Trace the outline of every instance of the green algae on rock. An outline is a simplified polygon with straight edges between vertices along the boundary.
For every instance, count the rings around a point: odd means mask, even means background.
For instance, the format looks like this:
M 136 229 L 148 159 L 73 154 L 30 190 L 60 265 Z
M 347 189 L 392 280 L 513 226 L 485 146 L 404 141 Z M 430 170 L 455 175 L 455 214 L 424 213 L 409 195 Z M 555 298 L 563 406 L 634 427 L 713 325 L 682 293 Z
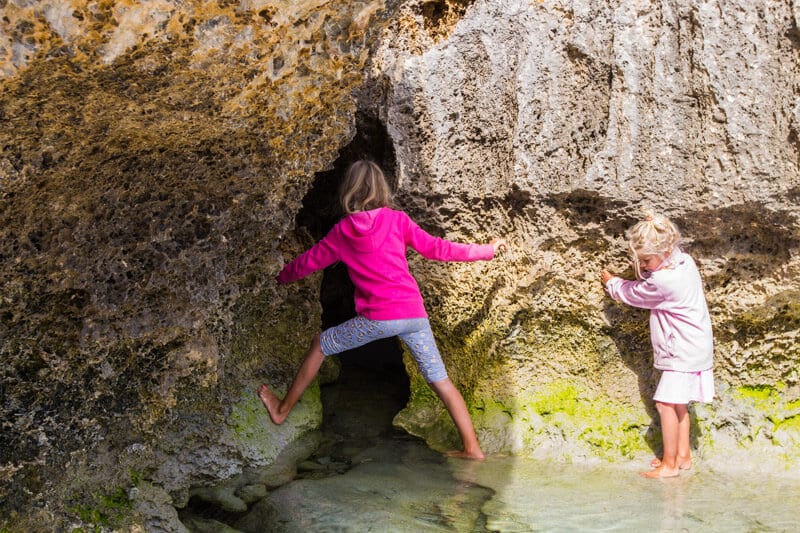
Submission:
M 485 451 L 494 454 L 511 454 L 535 457 L 551 457 L 570 462 L 591 461 L 598 457 L 613 462 L 631 458 L 651 448 L 646 435 L 651 420 L 637 406 L 627 405 L 596 394 L 591 394 L 568 381 L 548 383 L 536 389 L 496 397 L 491 400 L 479 400 L 469 406 L 480 441 Z M 459 443 L 453 425 L 449 420 L 446 410 L 434 403 L 415 396 L 410 402 L 409 406 L 395 418 L 395 424 L 415 435 L 424 437 L 436 449 L 448 449 Z
M 228 417 L 228 426 L 233 433 L 232 438 L 238 451 L 244 458 L 244 464 L 248 467 L 258 467 L 271 464 L 286 447 L 302 435 L 318 428 L 321 422 L 322 414 L 319 386 L 315 384 L 308 389 L 289 418 L 279 426 L 275 426 L 270 420 L 267 412 L 255 391 L 256 385 L 251 389 L 246 390 L 241 399 L 230 407 L 230 413 Z

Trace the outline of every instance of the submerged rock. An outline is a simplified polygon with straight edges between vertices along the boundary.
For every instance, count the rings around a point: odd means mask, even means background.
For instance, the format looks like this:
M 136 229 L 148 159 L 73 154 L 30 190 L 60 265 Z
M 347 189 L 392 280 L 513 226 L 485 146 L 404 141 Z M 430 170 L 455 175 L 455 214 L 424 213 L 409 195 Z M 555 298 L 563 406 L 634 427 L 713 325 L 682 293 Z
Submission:
M 401 444 L 369 450 L 354 459 L 356 466 L 343 475 L 317 480 L 301 480 L 276 490 L 254 507 L 247 516 L 234 524 L 237 529 L 246 532 L 297 532 L 324 529 L 343 529 L 354 531 L 364 531 L 378 526 L 381 530 L 400 531 L 469 531 L 478 520 L 481 505 L 493 494 L 489 489 L 454 479 L 445 468 L 440 467 L 447 459 L 413 441 L 407 441 L 405 447 Z

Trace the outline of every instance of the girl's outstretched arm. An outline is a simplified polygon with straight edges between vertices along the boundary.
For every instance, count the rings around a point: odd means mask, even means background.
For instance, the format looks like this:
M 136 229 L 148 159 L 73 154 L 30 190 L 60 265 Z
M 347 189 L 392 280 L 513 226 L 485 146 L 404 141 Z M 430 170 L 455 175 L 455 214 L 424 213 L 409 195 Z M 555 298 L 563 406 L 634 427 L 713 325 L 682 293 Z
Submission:
M 318 270 L 320 270 L 332 264 L 340 259 L 336 246 L 331 243 L 330 234 L 314 246 L 283 267 L 283 268 L 276 278 L 277 281 L 282 284 L 296 281 Z
M 428 259 L 443 261 L 467 261 L 492 260 L 499 246 L 504 245 L 506 241 L 489 244 L 467 244 L 455 242 L 431 235 L 418 226 L 415 222 L 405 215 L 405 225 L 404 232 L 406 244 Z
M 665 296 L 661 288 L 651 280 L 626 280 L 612 276 L 605 283 L 605 289 L 612 298 L 632 306 L 647 309 L 655 309 L 665 304 L 666 300 Z

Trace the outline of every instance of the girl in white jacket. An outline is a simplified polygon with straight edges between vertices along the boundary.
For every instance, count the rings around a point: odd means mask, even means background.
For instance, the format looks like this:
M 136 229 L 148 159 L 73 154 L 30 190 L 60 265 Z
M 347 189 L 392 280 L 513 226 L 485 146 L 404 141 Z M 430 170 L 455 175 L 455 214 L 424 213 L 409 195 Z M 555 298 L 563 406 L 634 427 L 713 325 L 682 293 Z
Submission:
M 690 422 L 687 406 L 690 401 L 710 402 L 714 395 L 713 372 L 713 339 L 711 322 L 699 272 L 693 258 L 680 250 L 680 233 L 674 224 L 665 217 L 658 215 L 648 215 L 645 219 L 632 227 L 627 234 L 636 280 L 624 280 L 603 269 L 601 278 L 607 292 L 614 299 L 636 307 L 650 309 L 650 328 L 655 368 L 663 370 L 654 398 L 661 422 L 664 455 L 651 461 L 652 470 L 641 473 L 646 478 L 676 477 L 680 470 L 692 467 L 689 438 Z

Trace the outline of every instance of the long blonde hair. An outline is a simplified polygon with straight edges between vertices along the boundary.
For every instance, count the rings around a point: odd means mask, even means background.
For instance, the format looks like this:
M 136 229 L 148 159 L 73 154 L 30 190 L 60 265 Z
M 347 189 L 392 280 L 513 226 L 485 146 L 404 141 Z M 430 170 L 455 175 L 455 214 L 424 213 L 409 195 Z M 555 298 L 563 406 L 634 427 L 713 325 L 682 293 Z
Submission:
M 647 211 L 644 219 L 636 224 L 627 231 L 628 245 L 635 274 L 638 279 L 642 279 L 642 275 L 639 260 L 640 256 L 659 256 L 665 258 L 672 254 L 674 250 L 681 245 L 681 236 L 677 226 L 664 216 Z
M 348 214 L 393 205 L 392 193 L 382 170 L 376 163 L 366 160 L 359 160 L 350 165 L 340 186 L 339 193 L 339 200 L 344 213 Z

